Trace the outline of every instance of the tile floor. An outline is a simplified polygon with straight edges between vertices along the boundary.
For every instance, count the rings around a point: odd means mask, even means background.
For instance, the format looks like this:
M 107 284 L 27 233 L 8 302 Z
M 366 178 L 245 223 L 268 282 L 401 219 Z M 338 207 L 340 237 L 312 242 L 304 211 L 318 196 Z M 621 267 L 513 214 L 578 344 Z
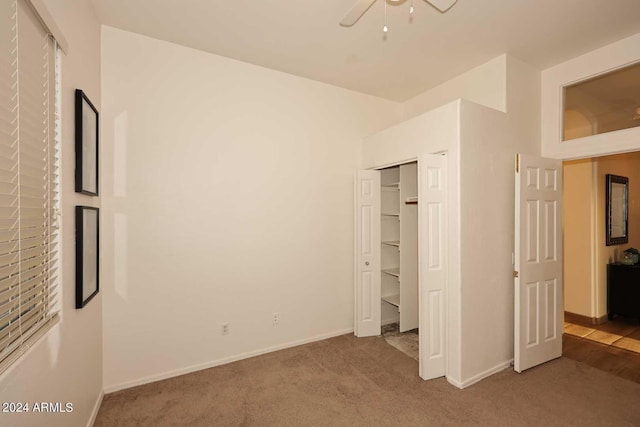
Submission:
M 580 318 L 576 318 L 569 313 L 565 313 L 565 333 L 563 337 L 563 357 L 577 361 L 608 373 L 640 384 L 640 324 L 637 318 L 625 318 L 616 316 L 613 320 L 600 325 L 591 325 Z
M 564 333 L 602 344 L 611 346 L 638 353 L 640 353 L 640 326 L 638 319 L 619 317 L 615 317 L 614 319 L 601 325 L 588 325 L 580 324 L 576 321 L 571 319 L 564 321 Z

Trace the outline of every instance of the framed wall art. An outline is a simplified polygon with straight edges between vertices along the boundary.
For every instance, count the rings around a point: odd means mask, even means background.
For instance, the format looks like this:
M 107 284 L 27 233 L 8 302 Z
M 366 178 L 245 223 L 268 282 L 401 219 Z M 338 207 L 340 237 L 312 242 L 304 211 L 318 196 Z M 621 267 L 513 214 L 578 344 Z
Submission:
M 629 198 L 629 177 L 606 174 L 606 246 L 625 244 L 629 242 L 628 227 L 628 216 L 629 206 L 628 202 Z
M 99 209 L 94 207 L 80 206 L 76 206 L 76 308 L 83 308 L 99 291 Z
M 99 173 L 98 169 L 99 159 L 98 147 L 99 141 L 99 115 L 97 110 L 82 90 L 76 88 L 75 97 L 75 186 L 75 191 L 82 194 L 98 196 Z

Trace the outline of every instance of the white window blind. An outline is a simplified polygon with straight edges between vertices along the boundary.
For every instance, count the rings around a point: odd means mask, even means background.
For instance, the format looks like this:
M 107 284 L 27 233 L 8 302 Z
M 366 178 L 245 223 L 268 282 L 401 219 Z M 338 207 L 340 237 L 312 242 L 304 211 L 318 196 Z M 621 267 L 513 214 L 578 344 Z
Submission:
M 0 248 L 0 373 L 4 371 L 58 320 L 57 309 L 58 231 L 56 221 L 59 199 L 58 159 L 59 121 L 59 72 L 55 42 L 48 34 L 26 0 L 2 0 L 0 4 Z

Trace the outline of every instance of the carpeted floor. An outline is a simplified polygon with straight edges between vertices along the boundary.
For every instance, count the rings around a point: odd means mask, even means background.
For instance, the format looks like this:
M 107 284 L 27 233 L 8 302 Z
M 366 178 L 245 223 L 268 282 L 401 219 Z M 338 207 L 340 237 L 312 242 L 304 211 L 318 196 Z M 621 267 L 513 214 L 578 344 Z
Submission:
M 417 375 L 417 362 L 389 345 L 381 337 L 362 338 L 345 335 L 333 338 L 106 395 L 96 421 L 95 426 L 411 426 L 471 425 L 488 426 L 640 426 L 640 384 L 616 377 L 566 358 L 560 358 L 520 374 L 509 369 L 498 373 L 464 390 L 459 390 L 442 379 L 423 381 Z

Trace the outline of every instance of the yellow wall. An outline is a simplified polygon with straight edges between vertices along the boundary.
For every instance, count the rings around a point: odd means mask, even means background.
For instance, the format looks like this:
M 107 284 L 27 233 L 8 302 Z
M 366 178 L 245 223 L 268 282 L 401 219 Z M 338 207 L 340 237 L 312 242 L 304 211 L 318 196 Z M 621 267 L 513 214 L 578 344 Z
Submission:
M 606 295 L 607 283 L 606 272 L 608 263 L 619 261 L 625 249 L 631 247 L 640 248 L 640 152 L 630 153 L 564 162 L 564 279 L 565 311 L 595 318 L 604 317 L 607 313 L 607 304 Z M 629 244 L 606 246 L 606 174 L 612 174 L 629 177 Z
M 602 157 L 595 159 L 597 168 L 596 225 L 596 245 L 597 251 L 596 274 L 596 286 L 597 290 L 596 299 L 596 317 L 604 316 L 607 312 L 606 303 L 606 265 L 610 262 L 618 261 L 621 257 L 624 250 L 630 247 L 640 248 L 640 152 L 631 153 Z M 606 174 L 612 174 L 629 177 L 629 244 L 606 246 L 605 214 L 606 198 Z
M 577 138 L 589 136 L 594 134 L 592 125 L 588 118 L 580 112 L 575 110 L 568 110 L 564 112 L 564 129 L 563 140 L 569 140 Z
M 592 201 L 593 185 L 593 166 L 595 162 L 591 159 L 564 162 L 564 258 L 565 262 L 564 275 L 564 294 L 565 298 L 564 311 L 574 313 L 589 317 L 594 317 L 592 302 L 594 293 L 593 288 L 594 270 L 592 236 L 594 213 Z

